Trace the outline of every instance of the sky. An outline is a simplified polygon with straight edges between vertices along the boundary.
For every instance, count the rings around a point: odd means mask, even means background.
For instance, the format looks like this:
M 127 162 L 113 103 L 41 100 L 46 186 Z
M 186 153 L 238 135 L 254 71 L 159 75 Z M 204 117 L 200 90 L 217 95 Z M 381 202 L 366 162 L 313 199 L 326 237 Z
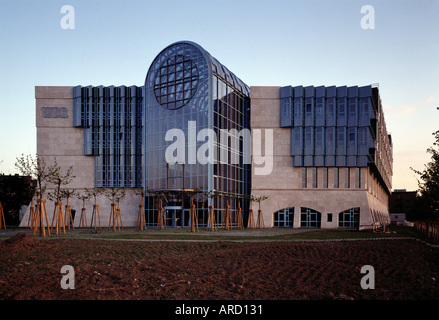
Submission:
M 35 86 L 118 85 L 143 85 L 149 67 L 156 55 L 168 45 L 181 40 L 189 40 L 199 44 L 250 86 L 366 85 L 378 83 L 388 132 L 393 136 L 393 189 L 417 190 L 417 176 L 409 167 L 422 170 L 431 157 L 426 151 L 435 142 L 432 133 L 439 129 L 439 57 L 439 0 L 359 0 L 311 0 L 307 1 L 281 0 L 262 1 L 258 0 L 163 0 L 159 1 L 67 0 L 0 0 L 0 173 L 9 174 L 18 173 L 14 165 L 18 156 L 36 153 L 35 101 Z M 75 11 L 60 11 L 67 4 Z

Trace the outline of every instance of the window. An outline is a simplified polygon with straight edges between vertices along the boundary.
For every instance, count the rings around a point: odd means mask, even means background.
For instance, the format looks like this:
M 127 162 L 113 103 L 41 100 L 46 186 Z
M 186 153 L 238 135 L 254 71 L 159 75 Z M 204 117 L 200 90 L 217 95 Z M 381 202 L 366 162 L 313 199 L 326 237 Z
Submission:
M 369 102 L 370 98 L 368 97 L 364 98 L 361 98 L 360 101 L 360 117 L 366 119 L 370 118 L 369 117 Z
M 345 132 L 346 128 L 344 127 L 338 127 L 337 130 L 337 148 L 340 155 L 344 155 L 345 153 Z
M 323 117 L 324 103 L 324 98 L 321 97 L 316 99 L 316 117 L 319 118 Z
M 358 128 L 358 143 L 360 147 L 367 147 L 367 128 L 365 127 L 360 127 L 362 128 Z
M 328 168 L 323 168 L 323 188 L 328 188 Z
M 339 168 L 334 168 L 334 188 L 339 188 Z
M 288 98 L 282 98 L 281 101 L 281 122 L 280 126 L 283 127 L 290 127 L 292 123 L 291 124 L 292 116 L 292 106 L 291 97 L 286 97 Z
M 352 208 L 339 213 L 339 227 L 342 228 L 355 228 L 359 226 L 360 214 L 360 208 Z
M 313 188 L 317 188 L 318 187 L 317 178 L 317 168 L 313 167 L 315 168 L 312 168 L 312 174 L 313 182 L 312 180 Z
M 335 98 L 328 98 L 327 101 L 327 106 L 326 111 L 327 117 L 334 117 L 334 110 Z
M 278 211 L 273 214 L 273 226 L 276 227 L 293 227 L 294 219 L 294 207 L 289 208 L 283 209 Z
M 304 98 L 298 97 L 294 99 L 294 125 L 303 125 L 303 121 L 302 106 L 302 99 Z
M 355 168 L 355 185 L 357 189 L 361 188 L 361 173 L 360 168 Z
M 315 154 L 318 155 L 323 155 L 324 153 L 323 137 L 324 135 L 324 127 L 316 127 L 315 130 Z
M 302 188 L 307 188 L 307 169 L 308 168 L 304 167 L 302 169 Z
M 306 208 L 301 208 L 301 227 L 316 228 L 320 228 L 321 224 L 321 213 L 312 209 Z
M 345 188 L 350 188 L 350 170 L 349 168 L 345 168 Z
M 170 110 L 179 109 L 188 103 L 196 92 L 198 84 L 198 71 L 194 62 L 188 57 L 181 55 L 176 55 L 170 57 L 161 64 L 154 80 L 154 93 L 158 103 Z
M 349 100 L 349 117 L 354 119 L 356 118 L 357 110 L 357 98 L 352 98 L 350 99 Z
M 345 116 L 345 98 L 341 98 L 337 100 L 338 104 L 337 108 L 338 110 L 338 116 L 343 117 Z
M 354 128 L 350 128 L 349 137 L 349 142 L 351 143 L 355 143 L 355 132 L 351 129 L 355 129 Z
M 328 213 L 327 216 L 327 222 L 332 222 L 332 218 L 333 214 L 332 213 Z
M 350 98 L 349 101 L 349 124 L 350 126 L 354 126 L 358 125 L 357 107 L 357 103 L 358 99 L 356 98 Z
M 346 118 L 347 113 L 346 98 L 342 97 L 337 99 L 337 125 L 340 126 L 346 126 L 347 124 L 347 120 L 346 122 L 347 116 Z
M 335 127 L 329 127 L 327 128 L 326 129 L 326 154 L 329 155 L 334 155 L 335 153 Z
M 309 149 L 313 147 L 313 128 L 311 127 L 305 127 L 305 150 L 311 151 Z M 312 154 L 308 152 L 306 152 L 304 153 L 307 154 Z
M 312 115 L 312 105 L 309 101 L 308 103 L 308 99 L 307 99 L 305 115 L 307 117 L 311 117 Z
M 303 136 L 302 132 L 303 128 L 301 127 L 296 127 L 294 128 L 293 129 L 294 145 L 293 147 L 294 155 L 302 155 L 303 153 Z

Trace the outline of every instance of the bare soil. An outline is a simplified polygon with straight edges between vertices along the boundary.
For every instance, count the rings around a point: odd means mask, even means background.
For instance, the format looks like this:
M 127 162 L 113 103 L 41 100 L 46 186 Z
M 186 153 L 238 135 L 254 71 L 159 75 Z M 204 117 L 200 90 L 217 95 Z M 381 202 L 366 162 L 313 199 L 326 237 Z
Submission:
M 0 241 L 0 300 L 7 300 L 156 300 L 160 299 L 171 300 L 187 299 L 192 300 L 293 300 L 337 299 L 352 300 L 430 300 L 439 298 L 439 248 L 431 247 L 414 240 L 376 240 L 301 242 L 296 241 L 282 242 L 248 242 L 214 241 L 209 242 L 84 240 L 78 239 L 38 239 L 26 233 L 20 233 L 8 240 Z M 375 289 L 364 290 L 359 286 L 364 275 L 360 271 L 363 265 L 372 265 L 375 271 Z M 62 289 L 60 284 L 63 276 L 60 272 L 63 265 L 72 265 L 75 272 L 75 289 Z

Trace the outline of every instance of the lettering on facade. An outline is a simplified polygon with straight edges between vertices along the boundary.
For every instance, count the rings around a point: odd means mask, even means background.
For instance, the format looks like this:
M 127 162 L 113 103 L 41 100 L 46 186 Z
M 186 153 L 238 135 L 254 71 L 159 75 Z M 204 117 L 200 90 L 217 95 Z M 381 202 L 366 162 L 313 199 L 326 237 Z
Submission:
M 43 119 L 44 118 L 68 118 L 68 109 L 65 107 L 41 107 Z

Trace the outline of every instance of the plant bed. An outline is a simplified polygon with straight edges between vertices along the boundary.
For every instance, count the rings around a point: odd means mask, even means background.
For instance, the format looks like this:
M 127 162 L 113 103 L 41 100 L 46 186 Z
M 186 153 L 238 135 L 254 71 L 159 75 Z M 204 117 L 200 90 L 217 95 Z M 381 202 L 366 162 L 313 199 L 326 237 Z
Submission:
M 0 300 L 20 300 L 35 299 L 39 300 L 124 299 L 212 300 L 261 299 L 265 300 L 364 299 L 370 300 L 435 299 L 439 296 L 439 249 L 411 240 L 349 241 L 254 241 L 248 242 L 220 241 L 130 241 L 48 238 L 44 239 L 21 233 L 0 243 Z M 60 272 L 63 265 L 71 265 L 75 271 L 75 289 L 62 290 L 60 283 L 62 276 Z M 364 275 L 360 272 L 363 265 L 372 265 L 375 271 L 375 289 L 362 290 L 360 283 Z

